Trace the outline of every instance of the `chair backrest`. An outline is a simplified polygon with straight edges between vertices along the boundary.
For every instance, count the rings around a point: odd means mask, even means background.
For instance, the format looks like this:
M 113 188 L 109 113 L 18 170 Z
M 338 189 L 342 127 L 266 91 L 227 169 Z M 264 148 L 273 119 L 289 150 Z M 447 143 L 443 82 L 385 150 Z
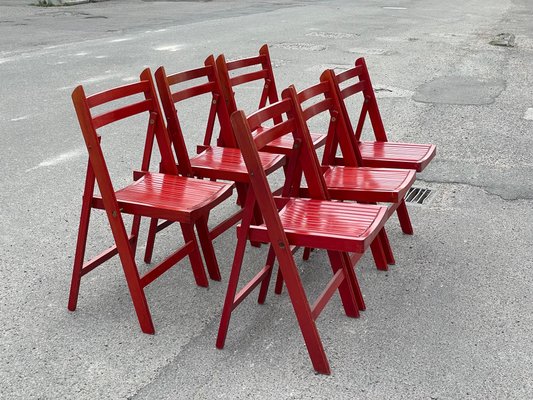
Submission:
M 177 108 L 178 103 L 205 95 L 211 95 L 209 111 L 202 146 L 198 146 L 198 151 L 202 151 L 206 147 L 210 146 L 213 138 L 214 129 L 217 122 L 220 130 L 216 145 L 226 147 L 237 147 L 236 142 L 232 132 L 229 114 L 219 80 L 214 58 L 211 54 L 205 61 L 203 67 L 171 74 L 167 74 L 164 67 L 159 67 L 155 73 L 155 78 L 167 122 L 167 128 L 174 148 L 180 162 L 180 172 L 186 175 L 191 175 L 192 171 L 184 138 L 181 124 L 179 120 Z
M 353 96 L 360 92 L 363 96 L 363 104 L 361 108 L 358 121 L 354 132 L 356 140 L 359 141 L 361 137 L 362 131 L 367 114 L 368 114 L 376 140 L 379 141 L 387 141 L 386 132 L 381 117 L 372 85 L 367 67 L 364 58 L 360 58 L 355 61 L 355 66 L 338 74 L 331 70 L 332 76 L 338 95 L 344 102 L 348 97 Z M 344 106 L 344 111 L 349 119 L 347 108 Z
M 98 133 L 99 129 L 112 123 L 144 113 L 148 114 L 146 141 L 141 166 L 141 171 L 149 171 L 154 138 L 156 139 L 161 157 L 160 169 L 162 173 L 178 174 L 168 135 L 162 116 L 150 70 L 146 69 L 139 75 L 141 81 L 110 89 L 87 97 L 82 86 L 78 86 L 72 93 L 72 98 L 79 122 L 89 155 L 90 168 L 96 178 L 104 204 L 106 204 L 106 209 L 113 204 L 116 206 L 116 198 L 109 172 L 101 145 L 101 137 Z M 106 105 L 106 111 L 99 113 L 94 112 L 94 108 Z M 140 94 L 145 95 L 143 100 L 130 98 Z M 120 105 L 113 108 L 110 103 L 119 101 Z
M 339 145 L 343 156 L 343 164 L 349 166 L 358 166 L 362 165 L 361 155 L 357 146 L 354 146 L 353 139 L 354 134 L 350 123 L 346 121 L 342 107 L 341 101 L 337 95 L 334 85 L 331 80 L 331 70 L 325 70 L 320 78 L 320 83 L 316 84 L 296 93 L 294 87 L 286 89 L 282 92 L 282 97 L 291 96 L 290 92 L 295 92 L 294 99 L 296 104 L 296 108 L 301 114 L 307 126 L 311 120 L 317 117 L 321 117 L 325 112 L 330 117 L 326 119 L 328 132 L 322 162 L 323 165 L 331 165 L 336 164 L 336 152 Z
M 265 145 L 278 138 L 287 134 L 292 134 L 294 138 L 294 145 L 293 150 L 289 156 L 289 162 L 286 172 L 286 179 L 283 191 L 284 196 L 290 195 L 293 190 L 298 190 L 302 171 L 306 179 L 309 190 L 309 197 L 316 199 L 329 199 L 327 188 L 312 142 L 311 136 L 305 123 L 297 109 L 291 92 L 287 97 L 273 104 L 267 106 L 251 114 L 246 119 L 243 111 L 238 111 L 232 114 L 232 124 L 237 141 L 248 169 L 251 174 L 251 182 L 257 181 L 253 187 L 260 207 L 269 207 L 265 201 L 262 205 L 261 199 L 262 193 L 266 193 L 266 198 L 273 195 L 257 154 Z M 245 148 L 241 147 L 244 142 Z
M 256 81 L 260 81 L 263 86 L 258 104 L 257 109 L 261 109 L 267 105 L 277 102 L 279 98 L 275 82 L 268 46 L 266 44 L 261 47 L 257 56 L 248 57 L 227 62 L 223 54 L 218 56 L 216 62 L 225 99 L 230 114 L 236 111 L 240 108 L 237 104 L 235 96 L 235 89 L 237 86 Z

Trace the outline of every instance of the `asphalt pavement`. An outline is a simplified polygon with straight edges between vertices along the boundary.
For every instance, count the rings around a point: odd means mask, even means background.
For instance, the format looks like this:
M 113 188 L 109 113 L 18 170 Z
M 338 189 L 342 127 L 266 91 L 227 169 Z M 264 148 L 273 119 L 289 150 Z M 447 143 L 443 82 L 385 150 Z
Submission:
M 533 211 L 533 3 L 527 0 L 436 0 L 196 1 L 116 0 L 60 7 L 38 7 L 18 1 L 0 1 L 0 399 L 286 399 L 533 399 Z M 169 73 L 200 66 L 208 55 L 224 53 L 229 60 L 255 54 L 263 43 L 269 43 L 279 89 L 294 83 L 298 89 L 314 84 L 325 67 L 343 71 L 362 55 L 367 61 L 390 140 L 437 144 L 437 156 L 414 185 L 432 192 L 424 204 L 408 204 L 416 234 L 403 236 L 395 216 L 386 225 L 397 263 L 386 272 L 377 271 L 369 254 L 357 264 L 357 273 L 368 309 L 357 320 L 345 317 L 339 298 L 334 298 L 317 322 L 333 372 L 329 377 L 314 373 L 287 294 L 270 294 L 265 305 L 258 305 L 253 297 L 242 303 L 232 319 L 225 348 L 217 351 L 215 339 L 235 244 L 234 228 L 214 241 L 223 279 L 207 288 L 196 287 L 188 262 L 182 262 L 146 289 L 157 334 L 141 334 L 118 259 L 114 259 L 83 278 L 77 311 L 68 312 L 67 301 L 87 157 L 70 97 L 72 90 L 81 83 L 89 94 L 136 80 L 143 68 L 164 65 Z M 309 261 L 297 260 L 309 298 L 317 296 L 330 273 L 325 254 L 315 251 Z M 93 214 L 87 254 L 94 255 L 112 240 L 104 214 Z M 139 144 L 119 134 L 111 135 L 119 151 L 110 156 L 112 166 L 122 167 L 140 155 Z M 190 149 L 202 139 L 201 107 L 183 118 L 191 128 L 187 140 Z M 170 229 L 157 237 L 156 259 L 160 259 L 174 248 L 180 231 Z M 248 249 L 245 276 L 259 269 L 266 256 L 266 247 Z M 212 225 L 237 207 L 228 201 L 212 215 Z M 242 102 L 250 111 L 257 105 L 252 87 Z M 514 34 L 514 43 L 496 42 L 501 33 Z M 148 267 L 141 262 L 144 236 L 140 238 L 139 261 L 142 271 Z

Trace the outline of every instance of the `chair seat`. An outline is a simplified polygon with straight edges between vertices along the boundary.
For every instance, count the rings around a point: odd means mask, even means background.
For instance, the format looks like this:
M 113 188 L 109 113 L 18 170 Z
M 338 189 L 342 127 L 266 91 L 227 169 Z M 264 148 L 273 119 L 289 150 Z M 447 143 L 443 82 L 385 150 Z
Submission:
M 294 141 L 292 134 L 286 134 L 272 141 L 265 146 L 262 150 L 273 153 L 278 153 L 282 154 L 289 155 L 292 150 Z M 324 145 L 327 135 L 323 134 L 311 133 L 311 137 L 314 149 L 319 148 Z M 256 134 L 260 132 L 260 130 L 256 130 Z
M 208 178 L 229 180 L 239 182 L 249 182 L 248 173 L 240 150 L 236 148 L 211 146 L 206 149 L 190 160 L 195 175 Z M 259 152 L 259 157 L 264 170 L 267 174 L 281 167 L 285 162 L 285 157 L 282 155 L 263 152 Z
M 436 149 L 435 145 L 427 144 L 401 143 L 391 142 L 360 142 L 359 147 L 365 166 L 372 167 L 413 169 L 420 173 L 426 167 L 436 154 Z
M 296 198 L 289 198 L 279 214 L 283 228 L 291 245 L 301 246 L 351 252 L 362 253 L 372 241 L 383 226 L 385 222 L 387 207 L 381 206 Z M 263 224 L 250 227 L 250 239 L 263 242 L 269 242 L 267 227 Z
M 233 184 L 188 178 L 180 176 L 157 173 L 148 173 L 128 186 L 116 192 L 116 197 L 122 212 L 130 214 L 134 214 L 174 221 L 185 222 L 189 223 L 196 219 L 197 214 L 205 212 L 211 209 L 227 198 L 231 196 L 233 188 Z M 102 198 L 94 197 L 94 207 L 103 208 Z
M 349 200 L 365 202 L 388 202 L 397 203 L 403 198 L 415 180 L 417 174 L 414 170 L 382 168 L 331 166 L 325 167 L 324 178 L 329 191 L 332 198 L 339 200 Z

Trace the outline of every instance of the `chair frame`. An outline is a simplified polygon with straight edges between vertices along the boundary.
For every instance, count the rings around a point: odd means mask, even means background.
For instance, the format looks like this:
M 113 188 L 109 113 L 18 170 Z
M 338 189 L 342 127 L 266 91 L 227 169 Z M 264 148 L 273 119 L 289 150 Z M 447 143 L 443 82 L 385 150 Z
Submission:
M 364 166 L 413 169 L 419 172 L 423 171 L 436 154 L 436 145 L 424 144 L 389 142 L 381 116 L 367 66 L 364 58 L 360 58 L 355 61 L 354 67 L 337 74 L 331 69 L 329 78 L 334 85 L 337 96 L 341 101 L 342 111 L 347 121 L 351 120 L 345 101 L 349 97 L 361 92 L 364 100 L 356 126 L 349 122 L 353 130 L 352 145 L 360 149 Z M 376 142 L 379 146 L 380 156 L 376 158 L 365 153 L 365 146 L 370 145 L 375 142 L 365 142 L 361 141 L 362 130 L 367 116 L 369 117 Z M 342 160 L 335 159 L 336 146 L 333 146 L 325 155 L 331 163 L 342 163 Z M 410 153 L 419 154 L 418 158 L 406 157 Z
M 143 332 L 153 334 L 155 330 L 143 288 L 155 280 L 184 257 L 189 256 L 196 282 L 200 286 L 208 286 L 208 282 L 194 231 L 194 226 L 207 226 L 207 218 L 210 209 L 232 195 L 232 185 L 212 182 L 205 182 L 180 176 L 172 153 L 169 139 L 163 120 L 150 70 L 146 69 L 140 74 L 140 81 L 87 96 L 82 86 L 78 86 L 72 94 L 72 98 L 80 126 L 89 155 L 82 205 L 69 299 L 68 309 L 74 311 L 77 306 L 81 277 L 118 254 L 121 262 L 136 313 Z M 134 182 L 119 191 L 114 189 L 101 146 L 101 138 L 97 132 L 99 128 L 120 120 L 144 113 L 149 114 L 145 147 L 140 171 L 133 171 Z M 135 259 L 135 254 L 141 219 L 142 216 L 164 218 L 180 222 L 185 244 L 147 272 L 140 276 Z M 193 207 L 182 210 L 177 209 L 178 199 L 172 200 L 172 209 L 166 209 L 164 204 L 159 204 L 151 199 L 158 194 L 147 191 L 151 184 L 156 184 L 156 179 L 162 179 L 164 184 L 190 185 L 191 191 L 196 185 L 201 184 L 201 191 L 209 187 L 211 197 L 203 199 Z M 105 209 L 115 244 L 89 261 L 84 262 L 90 217 L 92 208 Z M 134 95 L 144 94 L 144 99 L 94 116 L 90 113 L 92 108 Z M 155 137 L 161 157 L 160 173 L 149 173 L 151 157 Z M 133 214 L 131 234 L 127 234 L 122 213 Z M 129 189 L 145 195 L 143 199 L 138 196 L 129 202 L 125 195 L 119 198 L 119 193 L 125 193 Z M 210 274 L 219 274 L 218 265 L 208 265 Z M 100 195 L 94 194 L 97 182 Z M 213 246 L 211 241 L 204 246 Z M 146 188 L 140 185 L 146 181 Z
M 354 261 L 362 256 L 363 252 L 377 236 L 384 222 L 387 207 L 330 202 L 329 197 L 311 141 L 301 132 L 302 122 L 294 111 L 294 105 L 291 99 L 287 98 L 254 112 L 247 119 L 243 111 L 235 112 L 231 118 L 235 134 L 249 171 L 251 183 L 246 199 L 243 219 L 237 233 L 238 240 L 221 318 L 216 346 L 223 349 L 232 311 L 260 284 L 259 304 L 265 301 L 273 266 L 276 259 L 285 278 L 288 292 L 314 368 L 318 373 L 329 374 L 330 369 L 315 322 L 334 293 L 338 290 L 346 313 L 349 317 L 357 317 L 365 307 L 348 251 L 355 251 L 358 257 Z M 366 231 L 368 235 L 363 241 L 345 237 L 301 235 L 296 232 L 286 233 L 279 216 L 289 205 L 296 204 L 306 207 L 317 202 L 321 205 L 346 210 L 365 210 L 373 213 L 374 218 Z M 309 304 L 292 254 L 298 246 L 313 246 L 327 249 L 331 267 L 334 275 L 313 305 Z M 290 156 L 282 197 L 273 197 L 265 174 L 260 166 L 258 151 L 274 139 L 290 133 L 294 135 L 294 147 Z M 238 292 L 238 285 L 247 239 L 271 244 L 264 268 Z M 303 171 L 309 186 L 310 199 L 292 198 L 288 197 L 293 191 L 299 175 L 299 167 Z M 265 223 L 254 227 L 252 219 L 256 203 L 260 208 Z M 269 120 L 277 121 L 272 128 L 266 128 L 262 125 Z M 252 132 L 258 129 L 259 133 L 252 137 Z M 285 113 L 288 119 L 281 120 Z

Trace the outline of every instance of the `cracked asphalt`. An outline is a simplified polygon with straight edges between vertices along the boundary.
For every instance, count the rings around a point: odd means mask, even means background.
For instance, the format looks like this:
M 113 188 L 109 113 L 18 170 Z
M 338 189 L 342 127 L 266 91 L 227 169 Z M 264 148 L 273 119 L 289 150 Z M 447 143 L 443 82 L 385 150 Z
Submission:
M 66 7 L 37 7 L 12 0 L 0 1 L 0 246 L 0 399 L 246 399 L 251 398 L 338 399 L 533 399 L 533 279 L 532 270 L 533 216 L 533 96 L 533 4 L 527 0 L 387 0 L 253 1 L 249 0 L 171 1 L 113 0 Z M 408 205 L 416 234 L 403 236 L 395 217 L 387 225 L 397 264 L 385 272 L 376 270 L 368 254 L 358 263 L 357 273 L 368 309 L 357 320 L 345 317 L 338 297 L 327 306 L 317 323 L 333 372 L 329 377 L 314 374 L 287 295 L 271 295 L 261 307 L 251 298 L 240 305 L 232 319 L 225 349 L 216 350 L 214 343 L 235 244 L 234 229 L 217 238 L 215 246 L 223 278 L 206 289 L 195 286 L 188 262 L 182 262 L 146 289 L 157 333 L 151 337 L 140 332 L 118 259 L 83 277 L 78 309 L 70 313 L 66 308 L 87 156 L 69 96 L 80 82 L 89 94 L 135 80 L 143 68 L 164 65 L 169 73 L 198 67 L 209 54 L 225 53 L 229 59 L 255 54 L 262 43 L 269 43 L 279 90 L 293 83 L 300 89 L 315 83 L 324 68 L 347 69 L 360 55 L 366 58 L 390 140 L 437 144 L 437 157 L 419 177 L 416 186 L 433 191 L 424 205 Z M 307 263 L 297 258 L 303 281 L 311 300 L 320 292 L 329 275 L 324 252 L 314 252 Z M 111 239 L 104 215 L 94 213 L 87 253 L 96 255 Z M 112 166 L 125 166 L 130 154 L 138 155 L 141 136 L 124 143 L 125 135 L 111 135 L 110 140 L 121 151 L 110 156 Z M 186 141 L 190 149 L 201 140 L 201 108 L 182 117 L 191 129 Z M 158 237 L 156 253 L 160 259 L 175 247 L 178 230 L 169 230 Z M 266 255 L 265 247 L 248 249 L 245 277 L 259 269 Z M 515 34 L 514 48 L 490 44 L 501 32 Z M 210 221 L 214 224 L 236 208 L 230 201 L 216 210 Z M 243 94 L 242 105 L 251 111 L 256 105 L 254 88 Z

